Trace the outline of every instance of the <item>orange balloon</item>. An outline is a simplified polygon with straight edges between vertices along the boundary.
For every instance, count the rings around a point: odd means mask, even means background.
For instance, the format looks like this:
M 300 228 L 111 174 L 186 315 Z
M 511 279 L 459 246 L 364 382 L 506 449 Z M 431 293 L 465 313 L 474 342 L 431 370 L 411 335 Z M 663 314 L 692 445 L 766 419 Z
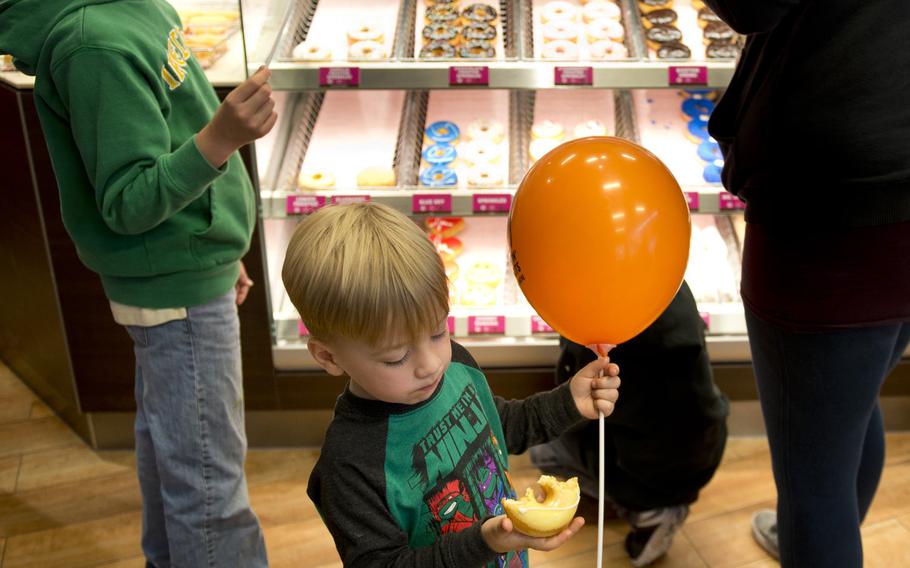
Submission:
M 581 345 L 600 343 L 619 344 L 638 335 L 665 310 L 681 285 L 688 258 L 691 226 L 688 206 L 679 185 L 665 165 L 653 154 L 630 141 L 609 137 L 588 137 L 564 143 L 543 156 L 526 174 L 514 198 L 508 228 L 512 266 L 523 293 L 540 316 L 560 334 Z

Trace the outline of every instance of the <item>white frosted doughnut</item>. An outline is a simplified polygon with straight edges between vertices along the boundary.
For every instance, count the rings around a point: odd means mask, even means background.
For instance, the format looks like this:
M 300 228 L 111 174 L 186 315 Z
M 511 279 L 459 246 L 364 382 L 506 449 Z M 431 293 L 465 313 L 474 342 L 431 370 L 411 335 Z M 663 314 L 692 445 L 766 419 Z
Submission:
M 560 141 L 553 139 L 538 139 L 531 142 L 529 149 L 530 156 L 533 162 L 536 162 L 548 152 L 556 147 L 560 145 Z
M 624 59 L 628 58 L 628 50 L 624 44 L 608 40 L 593 42 L 589 47 L 590 58 L 594 60 L 613 59 Z
M 468 185 L 472 187 L 494 187 L 502 185 L 503 181 L 503 176 L 500 168 L 493 167 L 488 165 L 480 165 L 469 170 L 467 177 Z
M 486 140 L 495 143 L 501 142 L 504 136 L 504 128 L 501 122 L 491 120 L 481 119 L 477 119 L 470 123 L 467 130 L 467 137 L 471 140 Z
M 382 42 L 384 38 L 383 32 L 377 27 L 367 22 L 361 22 L 349 28 L 347 34 L 349 44 L 354 44 L 358 42 L 367 41 Z
M 574 21 L 577 15 L 578 9 L 573 3 L 562 0 L 555 0 L 547 3 L 542 10 L 541 16 L 544 23 L 556 20 L 563 20 Z
M 478 165 L 494 163 L 500 159 L 502 152 L 500 145 L 487 140 L 473 140 L 464 144 L 459 147 L 459 156 L 469 164 L 474 165 Z
M 607 129 L 605 125 L 598 120 L 591 119 L 580 123 L 574 128 L 574 135 L 576 138 L 580 138 L 592 136 L 607 136 Z
M 560 123 L 548 120 L 544 120 L 536 123 L 532 126 L 532 139 L 543 139 L 562 140 L 565 134 L 563 126 Z
M 607 18 L 619 21 L 621 18 L 621 10 L 619 6 L 610 0 L 592 0 L 585 5 L 583 9 L 583 17 L 585 22 L 591 22 L 601 18 Z
M 349 56 L 352 59 L 377 60 L 385 59 L 387 55 L 384 44 L 374 41 L 360 41 L 349 46 Z
M 545 43 L 542 49 L 541 54 L 544 59 L 576 60 L 579 53 L 577 44 L 571 41 L 561 40 L 556 40 Z
M 586 33 L 589 43 L 593 43 L 605 40 L 610 40 L 618 42 L 623 40 L 625 34 L 623 25 L 617 21 L 607 18 L 601 18 L 586 25 Z
M 293 59 L 305 61 L 328 60 L 332 57 L 331 51 L 327 48 L 317 43 L 311 42 L 303 42 L 294 47 L 292 54 Z
M 545 42 L 554 41 L 565 41 L 576 42 L 578 37 L 578 28 L 575 23 L 565 20 L 556 20 L 549 22 L 543 26 L 543 38 Z

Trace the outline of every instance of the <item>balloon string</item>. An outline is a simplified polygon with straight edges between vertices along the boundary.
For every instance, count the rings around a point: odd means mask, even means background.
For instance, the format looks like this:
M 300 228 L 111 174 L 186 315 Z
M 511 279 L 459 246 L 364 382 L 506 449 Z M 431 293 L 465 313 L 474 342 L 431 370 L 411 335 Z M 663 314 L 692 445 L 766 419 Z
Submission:
M 598 520 L 597 543 L 597 568 L 603 568 L 604 513 L 605 505 L 605 490 L 604 481 L 605 459 L 605 445 L 604 441 L 605 435 L 605 417 L 602 411 L 598 411 L 598 424 L 599 438 L 598 455 Z M 610 344 L 594 344 L 586 346 L 591 349 L 599 356 L 606 357 L 614 345 Z M 598 372 L 597 378 L 601 378 L 605 375 L 601 368 Z

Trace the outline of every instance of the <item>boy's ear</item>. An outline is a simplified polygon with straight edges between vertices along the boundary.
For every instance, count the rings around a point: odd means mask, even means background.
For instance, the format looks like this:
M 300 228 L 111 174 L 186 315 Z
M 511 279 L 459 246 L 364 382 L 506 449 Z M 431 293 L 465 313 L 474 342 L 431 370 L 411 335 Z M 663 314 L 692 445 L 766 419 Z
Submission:
M 346 373 L 336 362 L 331 347 L 319 340 L 311 337 L 307 344 L 309 352 L 317 363 L 330 374 L 334 376 L 340 376 Z

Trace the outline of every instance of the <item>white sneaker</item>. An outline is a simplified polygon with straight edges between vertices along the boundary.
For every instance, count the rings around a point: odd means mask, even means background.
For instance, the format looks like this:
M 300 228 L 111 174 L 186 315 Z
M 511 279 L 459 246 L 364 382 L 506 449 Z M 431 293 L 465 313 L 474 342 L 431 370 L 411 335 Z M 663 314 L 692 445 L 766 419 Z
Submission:
M 625 547 L 633 567 L 638 568 L 649 565 L 665 554 L 671 546 L 674 535 L 683 524 L 690 510 L 686 504 L 672 507 L 662 508 L 639 512 L 622 511 L 621 516 L 631 525 L 632 530 L 625 539 Z
M 771 510 L 762 510 L 754 514 L 751 522 L 752 534 L 756 542 L 772 557 L 779 560 L 779 549 L 776 512 Z

